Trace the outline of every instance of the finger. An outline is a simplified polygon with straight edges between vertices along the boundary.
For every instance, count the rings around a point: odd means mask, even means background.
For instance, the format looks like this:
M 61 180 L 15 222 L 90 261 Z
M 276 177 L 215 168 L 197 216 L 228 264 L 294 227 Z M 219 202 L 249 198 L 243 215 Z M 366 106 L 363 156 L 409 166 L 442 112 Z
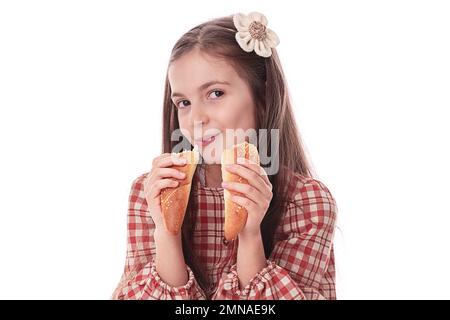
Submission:
M 180 182 L 170 179 L 160 179 L 153 183 L 148 190 L 149 190 L 149 197 L 150 199 L 154 199 L 160 196 L 161 190 L 165 188 L 174 188 L 178 186 Z
M 153 159 L 152 164 L 153 166 L 163 159 L 168 157 L 171 154 L 169 153 L 164 153 L 158 156 Z
M 172 177 L 178 179 L 184 179 L 186 176 L 187 175 L 183 172 L 174 168 L 159 168 L 155 170 L 155 177 L 162 178 Z
M 258 164 L 248 159 L 242 158 L 238 158 L 237 161 L 237 163 L 246 167 L 254 171 L 261 176 L 261 177 L 268 186 L 272 187 L 272 186 L 265 170 Z
M 244 195 L 251 200 L 257 204 L 261 204 L 266 202 L 267 201 L 265 195 L 255 188 L 253 186 L 246 184 L 234 182 L 223 182 L 222 185 L 226 189 L 238 192 Z
M 158 167 L 160 168 L 164 167 L 177 166 L 184 166 L 186 163 L 186 159 L 182 157 L 175 156 L 171 154 L 169 154 L 165 156 L 157 159 L 156 160 L 153 164 L 154 167 Z
M 237 164 L 232 164 L 234 165 L 230 165 L 226 166 L 226 170 L 230 172 L 238 175 L 247 180 L 249 184 L 250 184 L 260 191 L 260 192 L 265 193 L 268 188 L 268 187 L 263 180 L 261 176 L 254 171 L 244 166 Z
M 238 196 L 234 195 L 232 195 L 230 200 L 242 206 L 249 212 L 256 212 L 257 210 L 257 204 L 251 200 L 245 197 Z

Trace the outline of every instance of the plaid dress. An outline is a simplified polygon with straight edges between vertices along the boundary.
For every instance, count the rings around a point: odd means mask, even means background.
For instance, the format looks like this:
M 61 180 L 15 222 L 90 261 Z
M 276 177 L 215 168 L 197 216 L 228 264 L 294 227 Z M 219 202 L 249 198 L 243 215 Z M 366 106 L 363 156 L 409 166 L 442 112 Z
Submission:
M 191 189 L 198 209 L 194 231 L 194 247 L 213 284 L 206 294 L 199 286 L 191 269 L 186 265 L 189 276 L 188 282 L 183 286 L 171 287 L 160 278 L 156 270 L 154 261 L 155 247 L 153 235 L 155 225 L 148 214 L 143 185 L 147 173 L 142 174 L 133 181 L 129 198 L 127 232 L 128 230 L 126 260 L 123 274 L 111 299 L 150 299 L 154 300 L 169 299 L 228 299 L 232 300 L 279 299 L 295 300 L 306 299 L 336 299 L 335 288 L 335 268 L 333 248 L 333 240 L 337 210 L 336 202 L 329 190 L 321 181 L 295 173 L 291 173 L 289 196 L 293 203 L 288 204 L 275 234 L 273 250 L 264 268 L 257 273 L 245 288 L 240 288 L 236 266 L 238 239 L 227 244 L 223 242 L 224 210 L 224 196 L 222 187 L 205 187 L 204 167 L 200 164 L 195 173 Z

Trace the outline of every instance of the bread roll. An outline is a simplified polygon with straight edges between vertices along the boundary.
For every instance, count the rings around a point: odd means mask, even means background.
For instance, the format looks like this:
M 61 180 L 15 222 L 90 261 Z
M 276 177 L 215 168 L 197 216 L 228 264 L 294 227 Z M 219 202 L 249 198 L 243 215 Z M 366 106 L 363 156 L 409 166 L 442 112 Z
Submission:
M 174 188 L 168 188 L 162 189 L 160 198 L 162 211 L 162 217 L 167 231 L 174 235 L 178 235 L 181 229 L 185 214 L 189 198 L 190 191 L 192 183 L 192 179 L 197 165 L 199 161 L 199 155 L 197 146 L 196 145 L 192 151 L 184 151 L 180 153 L 173 153 L 174 156 L 182 157 L 186 159 L 186 165 L 182 166 L 174 166 L 172 167 L 186 174 L 184 179 L 180 181 L 178 187 Z
M 253 144 L 246 142 L 234 145 L 229 149 L 225 149 L 222 154 L 221 161 L 222 178 L 223 182 L 237 182 L 247 184 L 249 184 L 247 180 L 238 175 L 231 173 L 225 169 L 225 165 L 237 163 L 237 158 L 244 158 L 256 163 L 259 164 L 260 160 L 257 148 Z M 231 194 L 235 195 L 244 196 L 237 192 L 224 189 L 225 211 L 224 238 L 228 241 L 235 239 L 236 237 L 243 228 L 247 220 L 247 210 L 243 207 L 230 200 Z

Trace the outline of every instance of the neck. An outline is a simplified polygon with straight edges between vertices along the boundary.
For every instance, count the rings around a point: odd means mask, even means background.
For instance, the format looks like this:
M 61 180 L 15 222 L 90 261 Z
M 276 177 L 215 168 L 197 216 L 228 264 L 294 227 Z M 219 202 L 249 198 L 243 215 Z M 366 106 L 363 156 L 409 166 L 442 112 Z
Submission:
M 221 165 L 219 164 L 212 164 L 208 165 L 205 165 L 205 178 L 206 186 L 209 187 L 221 187 L 222 178 L 221 169 Z

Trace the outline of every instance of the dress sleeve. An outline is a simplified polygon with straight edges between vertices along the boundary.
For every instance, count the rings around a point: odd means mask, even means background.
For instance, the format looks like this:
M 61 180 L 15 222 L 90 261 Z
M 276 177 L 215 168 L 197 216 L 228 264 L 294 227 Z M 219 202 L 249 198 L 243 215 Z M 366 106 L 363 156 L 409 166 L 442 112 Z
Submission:
M 200 300 L 205 299 L 205 295 L 197 282 L 191 269 L 186 264 L 186 271 L 188 274 L 188 281 L 185 285 L 177 287 L 172 287 L 167 284 L 161 279 L 156 270 L 154 260 L 155 248 L 153 235 L 155 226 L 147 211 L 147 204 L 145 198 L 143 185 L 146 174 L 137 178 L 133 181 L 129 198 L 129 203 L 127 221 L 127 249 L 125 267 L 119 283 L 113 293 L 111 298 L 115 300 L 124 300 L 133 299 L 140 300 Z
M 239 289 L 239 282 L 235 263 L 226 275 L 220 280 L 218 288 L 212 299 L 261 300 L 269 299 L 278 300 L 329 299 L 335 299 L 334 272 L 334 259 L 332 247 L 337 212 L 337 208 L 335 200 L 325 185 L 318 180 L 310 179 L 301 186 L 296 192 L 294 201 L 289 204 L 281 226 L 283 234 L 288 235 L 285 239 L 278 241 L 275 245 L 266 265 L 243 289 Z

